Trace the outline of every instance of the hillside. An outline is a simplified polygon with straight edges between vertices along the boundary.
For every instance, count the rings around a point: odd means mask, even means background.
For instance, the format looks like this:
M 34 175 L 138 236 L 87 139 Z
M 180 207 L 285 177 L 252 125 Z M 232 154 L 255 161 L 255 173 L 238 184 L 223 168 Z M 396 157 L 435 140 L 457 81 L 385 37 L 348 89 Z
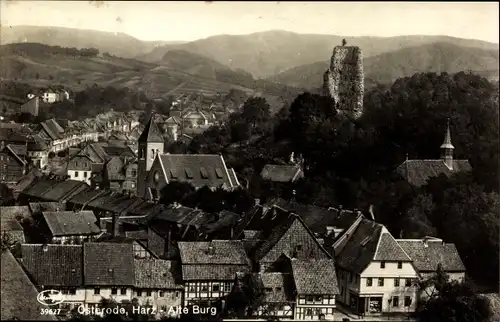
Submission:
M 38 87 L 57 84 L 62 84 L 74 90 L 79 90 L 95 84 L 100 86 L 127 87 L 138 91 L 142 91 L 150 98 L 155 98 L 194 92 L 207 94 L 226 93 L 234 88 L 252 95 L 264 95 L 277 109 L 282 106 L 283 101 L 296 96 L 300 90 L 266 81 L 254 81 L 250 74 L 239 71 L 234 71 L 223 65 L 201 56 L 179 51 L 173 51 L 166 55 L 160 64 L 151 64 L 131 59 L 127 59 L 109 55 L 103 55 L 88 49 L 65 48 L 31 43 L 0 45 L 0 77 L 5 80 L 16 80 L 29 83 Z
M 378 83 L 389 84 L 398 78 L 412 75 L 421 72 L 439 72 L 455 73 L 461 71 L 470 71 L 491 79 L 498 79 L 498 66 L 499 62 L 498 51 L 454 45 L 449 43 L 440 42 L 403 49 L 370 57 L 364 58 L 364 66 L 365 78 Z M 290 69 L 268 80 L 292 86 L 311 88 L 321 86 L 323 79 L 323 75 L 329 64 L 328 55 L 326 60 Z
M 148 62 L 158 62 L 168 50 L 179 49 L 205 56 L 234 69 L 240 68 L 249 72 L 255 77 L 263 78 L 272 76 L 291 68 L 320 61 L 324 61 L 326 57 L 330 57 L 334 46 L 341 43 L 343 38 L 347 39 L 348 44 L 360 46 L 363 51 L 365 58 L 402 49 L 438 42 L 444 42 L 460 46 L 498 50 L 499 45 L 483 41 L 442 36 L 402 36 L 385 38 L 379 37 L 348 37 L 333 35 L 301 34 L 283 31 L 269 31 L 243 35 L 221 35 L 177 45 L 167 45 L 158 47 L 147 54 L 138 56 L 137 59 Z
M 142 41 L 124 33 L 116 33 L 91 30 L 58 27 L 20 26 L 0 26 L 0 42 L 2 45 L 14 43 L 21 43 L 25 42 L 32 43 L 39 43 L 54 46 L 85 48 L 96 48 L 102 53 L 107 52 L 116 56 L 131 58 L 152 51 L 155 47 L 173 44 L 177 45 L 183 42 L 153 41 Z

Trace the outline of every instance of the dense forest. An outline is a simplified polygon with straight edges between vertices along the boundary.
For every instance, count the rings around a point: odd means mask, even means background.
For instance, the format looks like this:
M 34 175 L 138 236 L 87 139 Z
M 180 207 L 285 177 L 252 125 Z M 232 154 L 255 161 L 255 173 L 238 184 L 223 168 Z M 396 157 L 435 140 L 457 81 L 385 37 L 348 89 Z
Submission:
M 231 116 L 227 124 L 212 128 L 193 139 L 189 146 L 173 144 L 170 151 L 197 153 L 223 153 L 229 166 L 234 168 L 241 177 L 241 182 L 248 185 L 251 196 L 264 201 L 272 197 L 293 198 L 300 202 L 328 207 L 338 205 L 365 210 L 372 204 L 376 220 L 384 224 L 397 237 L 412 238 L 433 235 L 456 244 L 472 279 L 486 290 L 496 289 L 498 285 L 500 202 L 498 173 L 499 165 L 499 126 L 498 87 L 485 79 L 469 73 L 447 74 L 425 73 L 397 80 L 390 88 L 377 87 L 365 93 L 364 115 L 356 121 L 343 118 L 334 111 L 331 99 L 304 92 L 272 118 L 269 112 L 269 105 L 261 98 L 248 99 L 242 111 Z M 456 159 L 468 159 L 473 168 L 472 172 L 434 178 L 421 188 L 412 187 L 394 171 L 408 157 L 412 159 L 438 159 L 449 117 Z M 292 151 L 303 156 L 306 169 L 306 178 L 293 184 L 280 185 L 261 180 L 259 175 L 265 163 L 285 163 Z

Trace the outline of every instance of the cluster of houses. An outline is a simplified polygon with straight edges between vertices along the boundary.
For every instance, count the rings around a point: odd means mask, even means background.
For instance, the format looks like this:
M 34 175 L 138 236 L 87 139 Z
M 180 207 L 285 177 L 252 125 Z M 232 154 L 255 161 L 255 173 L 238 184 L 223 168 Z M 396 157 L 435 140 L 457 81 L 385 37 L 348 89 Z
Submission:
M 12 274 L 24 274 L 24 289 L 59 290 L 64 296 L 63 308 L 69 309 L 83 305 L 88 308 L 97 307 L 103 298 L 129 304 L 135 298 L 142 304 L 152 306 L 158 314 L 175 316 L 180 312 L 169 307 L 201 308 L 222 310 L 229 303 L 227 295 L 241 291 L 250 280 L 262 290 L 262 301 L 253 315 L 298 320 L 333 319 L 340 306 L 360 315 L 403 314 L 414 312 L 418 302 L 425 293 L 418 282 L 435 274 L 439 267 L 455 280 L 463 280 L 466 272 L 456 247 L 438 238 L 396 239 L 384 225 L 377 222 L 373 211 L 366 215 L 356 210 L 346 210 L 341 207 L 323 208 L 278 198 L 262 203 L 257 199 L 251 210 L 241 214 L 225 211 L 210 213 L 176 204 L 164 205 L 159 203 L 160 191 L 168 182 L 179 181 L 188 182 L 197 188 L 205 186 L 230 190 L 240 188 L 236 172 L 227 166 L 222 155 L 180 155 L 164 153 L 164 135 L 152 116 L 137 140 L 136 168 L 123 160 L 135 157 L 131 148 L 93 143 L 76 153 L 68 170 L 71 179 L 41 176 L 26 180 L 17 200 L 18 206 L 1 207 L 2 233 L 17 243 L 11 251 L 15 259 L 9 258 Z M 418 185 L 416 178 L 462 170 L 464 161 L 454 161 L 449 127 L 442 148 L 442 159 L 424 163 L 424 171 L 408 159 L 398 170 L 411 184 Z M 304 175 L 300 168 L 302 163 L 292 158 L 292 165 L 267 165 L 261 176 L 274 181 L 291 182 Z M 93 167 L 101 167 L 110 185 L 94 186 L 92 178 Z M 127 193 L 123 187 L 135 181 L 136 193 Z M 2 296 L 18 297 L 23 294 L 5 294 L 2 289 Z M 2 267 L 2 275 L 11 273 Z

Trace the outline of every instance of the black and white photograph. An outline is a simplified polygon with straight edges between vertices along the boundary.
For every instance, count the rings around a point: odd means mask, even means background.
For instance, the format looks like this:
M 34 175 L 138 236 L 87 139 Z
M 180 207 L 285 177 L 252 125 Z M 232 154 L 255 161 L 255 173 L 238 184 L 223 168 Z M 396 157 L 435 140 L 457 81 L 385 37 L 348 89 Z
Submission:
M 180 321 L 500 322 L 500 205 L 499 2 L 157 1 L 68 1 L 0 0 L 0 125 L 1 321 Z

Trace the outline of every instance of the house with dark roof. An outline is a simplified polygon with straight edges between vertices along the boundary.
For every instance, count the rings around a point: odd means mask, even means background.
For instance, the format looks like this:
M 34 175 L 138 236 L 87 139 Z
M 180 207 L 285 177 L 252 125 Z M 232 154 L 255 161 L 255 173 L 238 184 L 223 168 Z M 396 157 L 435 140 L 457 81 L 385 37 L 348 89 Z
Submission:
M 417 300 L 417 283 L 418 273 L 410 257 L 384 226 L 373 221 L 364 218 L 356 223 L 354 228 L 346 230 L 343 234 L 344 239 L 339 239 L 334 245 L 334 250 L 340 294 L 338 299 L 358 314 L 367 315 L 375 315 L 383 313 L 407 313 L 415 311 Z
M 83 154 L 79 154 L 70 159 L 67 166 L 67 174 L 71 180 L 75 180 L 84 182 L 90 185 L 90 180 L 92 173 L 92 160 L 87 156 Z
M 161 310 L 168 313 L 166 314 L 175 318 L 178 314 L 168 314 L 170 307 L 179 307 L 183 305 L 182 301 L 184 288 L 182 284 L 182 278 L 179 265 L 175 262 L 158 259 L 137 259 L 134 261 L 135 267 L 135 291 L 134 298 L 138 299 L 140 305 L 151 305 L 158 312 Z
M 274 181 L 272 182 L 292 183 L 304 177 L 303 169 L 298 165 L 275 165 L 269 164 L 265 165 L 261 172 L 262 179 L 267 180 Z
M 233 169 L 228 169 L 222 155 L 194 154 L 159 154 L 154 161 L 149 172 L 146 180 L 147 192 L 146 197 L 154 199 L 159 198 L 159 193 L 164 186 L 173 181 L 178 181 L 187 182 L 198 188 L 207 186 L 213 189 L 221 188 L 229 190 L 237 188 L 240 186 L 235 173 Z
M 248 260 L 242 241 L 214 240 L 209 242 L 179 242 L 178 244 L 182 269 L 182 278 L 185 284 L 185 296 L 184 305 L 187 306 L 197 305 L 202 306 L 209 306 L 230 292 L 234 284 L 236 273 L 249 273 L 251 269 L 249 258 Z
M 85 243 L 83 246 L 83 261 L 84 283 L 86 290 L 86 302 L 90 305 L 96 305 L 100 302 L 102 298 L 112 298 L 119 302 L 126 300 L 130 301 L 133 297 L 133 289 L 135 285 L 135 278 L 133 245 L 130 243 Z
M 79 181 L 73 180 L 49 179 L 45 178 L 41 178 L 34 181 L 20 193 L 19 200 L 22 203 L 26 204 L 30 202 L 65 202 L 81 192 L 90 188 L 87 184 Z
M 39 292 L 19 263 L 14 257 L 10 251 L 2 251 L 1 256 L 1 281 L 0 285 L 1 289 L 1 320 L 42 321 L 56 321 L 57 317 L 50 315 L 41 315 L 40 312 L 45 307 L 36 300 Z
M 26 160 L 27 151 L 25 145 L 18 145 L 8 144 L 0 150 L 0 182 L 13 184 L 18 182 L 27 172 L 28 168 L 28 164 Z
M 471 166 L 468 160 L 453 160 L 454 148 L 451 141 L 450 126 L 449 119 L 444 141 L 440 148 L 441 150 L 441 158 L 436 160 L 410 160 L 408 159 L 399 166 L 395 171 L 404 178 L 411 185 L 417 187 L 424 186 L 428 180 L 434 177 L 437 177 L 443 174 L 449 177 L 455 173 L 471 171 Z
M 25 238 L 24 229 L 16 218 L 10 218 L 7 216 L 0 216 L 0 223 L 2 238 L 6 237 L 9 242 L 16 243 L 25 243 Z
M 82 211 L 73 211 L 43 212 L 42 214 L 43 218 L 40 222 L 38 227 L 45 236 L 46 243 L 57 244 L 83 244 L 81 243 L 95 240 L 101 233 L 101 231 L 97 224 L 97 220 L 93 212 L 88 210 Z
M 413 264 L 417 271 L 421 280 L 426 280 L 434 276 L 437 272 L 439 267 L 448 277 L 450 281 L 456 281 L 460 282 L 464 281 L 466 273 L 466 269 L 462 261 L 455 244 L 451 243 L 446 243 L 441 239 L 433 237 L 427 237 L 420 239 L 398 239 L 397 242 L 413 261 Z M 432 287 L 421 291 L 420 297 L 424 297 L 432 293 Z
M 335 270 L 335 264 L 333 259 L 321 259 L 303 260 L 292 258 L 291 261 L 292 274 L 295 286 L 295 291 L 296 297 L 294 318 L 297 320 L 323 320 L 321 319 L 333 320 L 336 307 L 336 297 L 339 293 L 337 282 L 337 276 Z
M 136 196 L 137 190 L 136 184 L 137 182 L 137 174 L 138 168 L 137 159 L 128 157 L 124 157 L 114 156 L 106 163 L 103 169 L 102 175 L 101 188 L 107 188 L 112 191 L 128 193 Z
M 41 289 L 49 290 L 51 289 L 60 291 L 64 297 L 64 304 L 69 304 L 68 310 L 76 305 L 85 303 L 86 299 L 86 291 L 83 285 L 83 253 L 81 245 L 59 245 L 25 244 L 21 246 L 21 257 L 20 261 L 32 282 Z

